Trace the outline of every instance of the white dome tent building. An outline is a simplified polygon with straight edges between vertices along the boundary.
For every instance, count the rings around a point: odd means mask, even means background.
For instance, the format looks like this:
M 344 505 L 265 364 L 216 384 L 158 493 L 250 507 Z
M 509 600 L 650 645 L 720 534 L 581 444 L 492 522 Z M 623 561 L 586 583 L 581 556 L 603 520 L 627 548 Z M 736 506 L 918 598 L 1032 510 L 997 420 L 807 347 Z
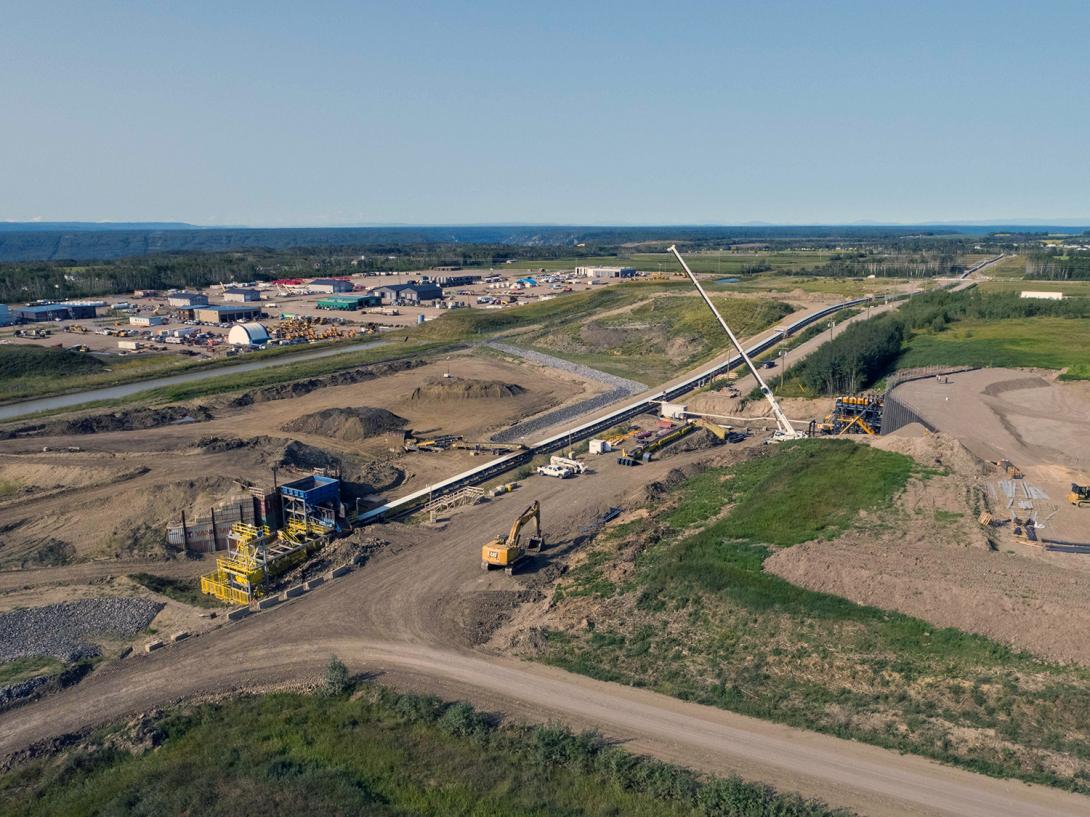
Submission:
M 246 322 L 233 325 L 228 332 L 227 343 L 233 346 L 257 346 L 266 344 L 269 340 L 269 335 L 266 329 L 262 324 L 255 322 Z

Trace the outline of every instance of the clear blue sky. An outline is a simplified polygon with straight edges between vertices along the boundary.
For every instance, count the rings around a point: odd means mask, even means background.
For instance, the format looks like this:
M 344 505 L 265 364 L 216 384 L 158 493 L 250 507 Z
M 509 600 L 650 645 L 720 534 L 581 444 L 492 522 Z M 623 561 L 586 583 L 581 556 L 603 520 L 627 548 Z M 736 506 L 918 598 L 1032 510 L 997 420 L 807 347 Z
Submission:
M 620 2 L 262 2 L 155 0 L 80 2 L 0 0 L 0 219 L 182 220 L 205 224 L 306 225 L 373 223 L 837 223 L 861 220 L 898 221 L 1090 218 L 1090 5 L 1085 2 Z

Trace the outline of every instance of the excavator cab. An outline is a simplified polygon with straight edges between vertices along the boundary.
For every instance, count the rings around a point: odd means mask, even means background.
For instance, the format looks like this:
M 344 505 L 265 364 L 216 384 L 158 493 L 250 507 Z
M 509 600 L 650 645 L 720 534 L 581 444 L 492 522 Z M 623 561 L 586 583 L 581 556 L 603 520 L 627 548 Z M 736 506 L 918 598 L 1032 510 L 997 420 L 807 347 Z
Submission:
M 1090 506 L 1090 486 L 1072 483 L 1070 492 L 1067 498 L 1072 505 L 1079 507 Z
M 514 522 L 510 531 L 506 538 L 498 537 L 482 547 L 482 569 L 487 571 L 495 567 L 503 568 L 508 575 L 513 574 L 516 566 L 526 558 L 527 554 L 540 552 L 545 544 L 541 531 L 539 502 L 535 500 Z M 521 538 L 522 530 L 532 520 L 535 524 L 535 535 L 528 537 L 524 545 Z

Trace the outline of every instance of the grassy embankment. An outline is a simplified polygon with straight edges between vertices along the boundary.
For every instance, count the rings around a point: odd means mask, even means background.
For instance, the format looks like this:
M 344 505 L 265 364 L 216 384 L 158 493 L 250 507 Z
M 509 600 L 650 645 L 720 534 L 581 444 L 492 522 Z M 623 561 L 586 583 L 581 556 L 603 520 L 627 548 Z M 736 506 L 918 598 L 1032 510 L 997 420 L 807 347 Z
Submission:
M 173 354 L 145 354 L 105 360 L 92 354 L 24 344 L 0 345 L 0 403 L 43 397 L 131 383 L 154 378 L 204 370 L 227 369 L 238 364 L 282 357 L 329 348 L 337 344 L 354 345 L 362 342 L 341 340 L 298 346 L 275 347 L 232 358 L 222 357 L 213 359 L 184 357 Z M 29 350 L 44 350 L 52 355 L 39 358 L 35 367 L 20 374 L 14 372 L 14 368 L 24 368 L 22 362 L 38 353 Z M 82 366 L 76 365 L 73 358 L 84 362 Z M 14 365 L 4 365 L 9 361 Z
M 733 778 L 705 781 L 682 769 L 631 755 L 589 734 L 575 735 L 555 727 L 498 726 L 464 704 L 444 704 L 435 699 L 394 693 L 379 687 L 366 687 L 350 698 L 351 684 L 341 692 L 323 695 L 281 694 L 247 697 L 171 711 L 146 727 L 162 742 L 153 751 L 126 751 L 124 728 L 116 727 L 96 736 L 97 740 L 53 758 L 37 759 L 0 778 L 0 815 L 77 817 L 106 814 L 226 817 L 258 811 L 270 815 L 489 815 L 541 815 L 663 817 L 741 817 L 751 815 L 790 817 L 835 817 L 830 809 Z
M 933 365 L 966 365 L 988 367 L 1037 367 L 1057 370 L 1067 368 L 1063 379 L 1090 380 L 1090 319 L 1037 317 L 994 321 L 967 320 L 958 322 L 942 332 L 920 332 L 912 337 L 897 364 L 899 369 Z
M 558 315 L 556 320 L 523 337 L 518 341 L 540 351 L 650 385 L 659 384 L 726 350 L 727 342 L 714 318 L 700 299 L 687 294 L 667 295 L 645 287 L 642 298 L 629 300 L 632 308 L 598 317 L 604 310 L 576 315 Z M 718 297 L 716 303 L 724 317 L 740 337 L 747 337 L 768 327 L 790 314 L 792 308 L 783 302 L 751 298 Z
M 1022 655 L 987 639 L 799 587 L 762 570 L 770 552 L 813 539 L 833 538 L 853 525 L 878 538 L 914 521 L 890 503 L 909 478 L 928 478 L 905 457 L 844 441 L 805 441 L 781 446 L 731 469 L 714 469 L 692 478 L 651 508 L 650 517 L 625 524 L 601 537 L 582 564 L 572 568 L 553 598 L 563 621 L 591 618 L 593 627 L 551 629 L 541 660 L 584 674 L 652 688 L 677 697 L 947 761 L 982 772 L 1090 791 L 1090 673 Z
M 48 656 L 31 656 L 0 663 L 0 686 L 12 684 L 35 676 L 46 675 L 54 675 L 60 672 L 64 667 L 63 662 Z

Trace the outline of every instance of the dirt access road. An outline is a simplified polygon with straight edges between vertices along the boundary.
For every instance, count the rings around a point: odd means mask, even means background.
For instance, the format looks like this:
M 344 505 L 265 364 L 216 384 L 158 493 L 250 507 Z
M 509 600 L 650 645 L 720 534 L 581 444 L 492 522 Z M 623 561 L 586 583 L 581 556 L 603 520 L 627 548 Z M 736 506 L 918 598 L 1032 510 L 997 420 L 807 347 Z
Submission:
M 715 773 L 738 773 L 874 816 L 1072 817 L 1090 812 L 1090 800 L 1054 790 L 986 778 L 925 760 L 789 728 L 474 650 L 495 611 L 548 580 L 555 554 L 576 545 L 583 529 L 605 506 L 639 500 L 646 483 L 665 477 L 672 467 L 709 457 L 709 451 L 696 451 L 626 470 L 609 458 L 595 461 L 595 473 L 568 480 L 533 477 L 516 493 L 455 513 L 441 531 L 418 525 L 392 524 L 373 530 L 392 543 L 362 569 L 299 599 L 185 642 L 108 666 L 66 692 L 0 715 L 0 753 L 177 699 L 241 688 L 258 688 L 318 677 L 330 654 L 340 655 L 354 671 L 374 672 L 384 680 L 537 720 L 558 720 L 577 728 L 594 727 L 639 751 Z M 502 529 L 534 498 L 541 500 L 549 549 L 528 572 L 513 577 L 479 570 L 481 540 Z

